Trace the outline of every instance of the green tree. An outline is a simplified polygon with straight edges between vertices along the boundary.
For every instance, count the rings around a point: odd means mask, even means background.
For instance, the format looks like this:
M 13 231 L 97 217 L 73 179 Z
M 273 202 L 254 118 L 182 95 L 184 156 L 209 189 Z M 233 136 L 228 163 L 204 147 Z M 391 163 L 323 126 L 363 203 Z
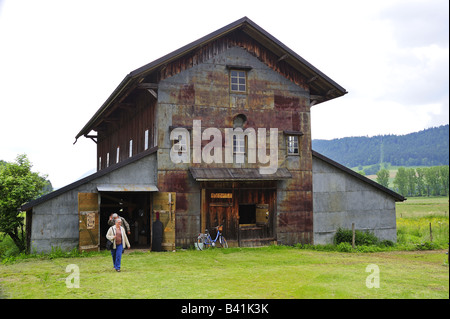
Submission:
M 407 196 L 408 188 L 408 177 L 406 169 L 403 167 L 399 167 L 399 168 L 393 182 L 395 187 L 397 188 L 399 193 L 403 196 Z
M 440 166 L 439 168 L 439 172 L 441 184 L 441 195 L 447 196 L 449 193 L 449 167 L 448 165 L 446 166 Z
M 408 168 L 407 170 L 406 168 L 407 180 L 407 191 L 409 196 L 416 196 L 417 182 L 416 170 L 413 168 Z
M 417 186 L 417 195 L 420 196 L 424 196 L 426 191 L 425 180 L 425 168 L 422 168 L 418 167 L 417 169 L 416 167 L 417 179 L 416 178 Z
M 439 167 L 435 166 L 434 167 L 430 167 L 425 170 L 425 178 L 428 192 L 428 196 L 433 195 L 437 196 L 440 195 L 440 189 L 441 187 L 439 175 Z
M 382 169 L 378 171 L 376 175 L 377 175 L 377 177 L 376 179 L 379 184 L 387 188 L 388 188 L 389 184 L 389 171 L 386 169 Z
M 25 237 L 23 234 L 24 218 L 20 211 L 20 206 L 27 202 L 36 198 L 43 194 L 43 188 L 50 183 L 46 180 L 47 176 L 40 176 L 39 173 L 31 172 L 32 165 L 25 154 L 17 155 L 15 162 L 4 162 L 0 167 L 0 232 L 10 236 L 13 241 L 20 251 L 26 251 Z

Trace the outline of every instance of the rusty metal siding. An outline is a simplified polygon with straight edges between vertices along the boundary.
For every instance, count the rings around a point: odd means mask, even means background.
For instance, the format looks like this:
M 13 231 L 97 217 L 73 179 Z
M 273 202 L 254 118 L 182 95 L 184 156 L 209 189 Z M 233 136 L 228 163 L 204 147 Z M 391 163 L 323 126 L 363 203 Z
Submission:
M 157 130 L 158 188 L 161 192 L 176 192 L 177 201 L 176 228 L 176 245 L 187 247 L 205 223 L 211 226 L 217 215 L 226 216 L 229 240 L 252 240 L 252 236 L 279 239 L 282 243 L 291 244 L 312 238 L 312 168 L 309 88 L 306 78 L 269 50 L 240 30 L 215 40 L 167 64 L 156 73 L 149 75 L 143 82 L 158 83 L 158 102 L 145 90 L 135 89 L 122 101 L 123 105 L 110 112 L 107 117 L 117 122 L 105 122 L 99 127 L 98 140 L 98 156 L 102 156 L 102 167 L 106 167 L 106 153 L 110 152 L 110 164 L 115 163 L 117 146 L 120 146 L 120 161 L 129 156 L 129 140 L 133 138 L 133 154 L 143 152 L 144 130 L 149 129 L 149 147 L 153 146 L 154 124 Z M 169 139 L 170 127 L 192 127 L 193 120 L 202 120 L 202 128 L 215 127 L 221 131 L 224 145 L 224 129 L 233 127 L 233 118 L 238 114 L 246 114 L 247 120 L 246 127 L 271 129 L 275 125 L 278 129 L 278 167 L 289 170 L 293 179 L 275 182 L 274 188 L 240 192 L 235 189 L 235 198 L 242 196 L 229 207 L 214 206 L 215 217 L 208 213 L 208 220 L 201 220 L 200 211 L 210 211 L 210 201 L 202 202 L 202 186 L 196 182 L 189 171 L 189 167 L 232 168 L 259 168 L 259 163 L 231 164 L 173 164 L 168 155 L 172 144 Z M 238 223 L 239 203 L 253 196 L 265 196 L 261 201 L 253 204 L 271 204 L 271 220 L 266 228 L 247 229 L 242 233 Z M 248 66 L 246 94 L 229 93 L 229 70 L 226 65 L 244 65 Z M 299 139 L 300 155 L 295 157 L 287 157 L 284 131 L 300 131 L 304 134 Z M 210 141 L 202 141 L 203 147 Z M 214 188 L 221 186 L 215 183 Z
M 294 69 L 276 55 L 245 33 L 239 30 L 237 30 L 224 37 L 219 38 L 205 45 L 198 48 L 192 52 L 172 62 L 168 63 L 165 67 L 160 70 L 157 80 L 159 82 L 165 79 L 195 66 L 203 63 L 233 47 L 242 47 L 272 69 L 297 85 L 308 90 L 307 79 L 301 73 Z
M 170 63 L 160 72 L 158 98 L 159 147 L 158 156 L 158 186 L 160 190 L 177 192 L 177 198 L 195 198 L 192 202 L 186 201 L 182 214 L 177 214 L 177 245 L 183 245 L 191 240 L 202 227 L 213 227 L 224 218 L 226 235 L 231 242 L 246 241 L 250 242 L 256 238 L 276 239 L 285 244 L 294 244 L 298 242 L 310 242 L 312 238 L 312 166 L 311 137 L 308 88 L 300 74 L 277 61 L 276 57 L 247 36 L 238 34 L 233 37 L 222 38 L 196 50 L 195 54 L 184 57 L 174 63 Z M 221 205 L 210 200 L 210 188 L 220 188 L 223 183 L 218 182 L 199 185 L 194 179 L 189 171 L 189 167 L 207 168 L 257 168 L 260 164 L 201 164 L 172 164 L 168 155 L 172 145 L 169 139 L 170 127 L 192 127 L 194 119 L 201 120 L 202 130 L 208 127 L 218 128 L 224 137 L 224 128 L 233 127 L 233 117 L 241 113 L 248 117 L 245 127 L 262 128 L 278 127 L 278 166 L 289 170 L 292 174 L 292 179 L 275 182 L 275 189 L 246 191 L 235 188 L 233 194 L 233 206 Z M 238 225 L 239 204 L 261 195 L 265 196 L 263 200 L 252 204 L 271 204 L 271 221 L 266 228 L 251 227 L 243 228 Z M 226 65 L 244 64 L 253 68 L 248 72 L 248 94 L 238 96 L 229 92 L 229 72 Z M 300 155 L 295 157 L 287 156 L 284 131 L 300 131 L 304 134 L 299 139 Z M 206 212 L 203 221 L 200 215 L 200 210 Z M 202 200 L 202 187 L 207 187 Z M 206 145 L 209 141 L 202 141 L 202 146 Z

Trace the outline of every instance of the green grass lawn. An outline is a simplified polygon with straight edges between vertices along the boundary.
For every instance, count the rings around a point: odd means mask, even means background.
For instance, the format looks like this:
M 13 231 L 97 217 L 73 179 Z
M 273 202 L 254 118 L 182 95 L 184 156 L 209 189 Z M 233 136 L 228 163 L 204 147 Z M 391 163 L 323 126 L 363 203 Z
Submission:
M 231 298 L 246 299 L 261 298 L 265 299 L 320 298 L 449 298 L 449 269 L 446 263 L 447 259 L 444 251 L 406 252 L 357 253 L 321 252 L 281 246 L 258 248 L 245 248 L 215 249 L 207 251 L 147 252 L 125 253 L 122 263 L 122 272 L 118 273 L 113 270 L 111 258 L 108 251 L 91 257 L 69 258 L 57 258 L 49 260 L 38 260 L 32 259 L 10 264 L 0 265 L 0 284 L 4 298 L 137 298 L 226 299 Z M 66 267 L 70 264 L 78 265 L 80 272 L 80 288 L 67 288 L 66 279 L 71 273 L 66 273 Z M 366 279 L 372 272 L 366 272 L 366 267 L 373 263 L 379 267 L 380 287 L 369 289 L 366 285 Z
M 282 246 L 251 248 L 214 249 L 209 251 L 179 250 L 175 252 L 126 252 L 122 261 L 122 272 L 118 273 L 114 271 L 110 254 L 107 250 L 86 257 L 54 258 L 50 256 L 21 259 L 0 264 L 0 298 L 33 299 L 37 298 L 52 299 L 68 298 L 79 299 L 111 298 L 194 299 L 325 299 L 371 299 L 375 298 L 398 299 L 449 299 L 449 272 L 447 255 L 449 235 L 448 198 L 423 198 L 411 198 L 397 205 L 397 223 L 398 245 L 387 249 L 390 251 L 372 253 L 321 251 Z M 75 265 L 79 268 L 80 288 L 70 288 L 66 287 L 66 279 L 73 273 L 65 271 L 68 265 Z M 379 288 L 367 288 L 366 278 L 373 273 L 365 271 L 369 265 L 376 265 L 379 270 Z M 446 250 L 417 251 L 417 244 L 431 241 L 429 229 L 432 223 L 433 243 Z M 400 249 L 413 251 L 398 251 Z

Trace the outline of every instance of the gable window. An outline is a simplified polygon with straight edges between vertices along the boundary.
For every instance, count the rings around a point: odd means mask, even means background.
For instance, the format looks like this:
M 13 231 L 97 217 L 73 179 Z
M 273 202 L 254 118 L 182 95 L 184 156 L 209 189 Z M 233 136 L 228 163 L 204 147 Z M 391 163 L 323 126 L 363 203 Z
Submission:
M 232 92 L 239 92 L 244 93 L 247 91 L 246 78 L 247 78 L 246 73 L 248 73 L 244 70 L 231 69 L 230 72 L 230 88 Z
M 299 153 L 299 149 L 298 136 L 296 135 L 290 135 L 288 136 L 287 137 L 287 154 L 290 155 L 298 155 Z

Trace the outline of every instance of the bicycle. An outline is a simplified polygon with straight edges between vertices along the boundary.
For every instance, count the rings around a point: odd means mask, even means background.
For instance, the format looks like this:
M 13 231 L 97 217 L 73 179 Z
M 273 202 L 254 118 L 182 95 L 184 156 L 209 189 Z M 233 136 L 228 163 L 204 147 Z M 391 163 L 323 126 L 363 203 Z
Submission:
M 214 241 L 209 233 L 208 229 L 206 229 L 204 234 L 200 233 L 197 238 L 196 245 L 200 251 L 201 250 L 208 249 L 212 247 L 216 247 L 216 241 L 223 248 L 228 248 L 228 245 L 226 240 L 222 233 L 223 229 L 223 225 L 218 225 L 220 226 L 213 227 L 217 230 L 216 239 L 215 237 Z

